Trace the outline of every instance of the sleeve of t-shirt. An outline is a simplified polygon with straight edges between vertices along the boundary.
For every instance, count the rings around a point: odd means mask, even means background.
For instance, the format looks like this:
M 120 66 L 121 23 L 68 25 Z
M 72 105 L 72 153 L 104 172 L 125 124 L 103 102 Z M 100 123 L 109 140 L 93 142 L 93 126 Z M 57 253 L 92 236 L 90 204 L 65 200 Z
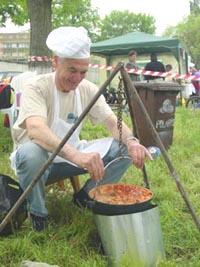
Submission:
M 23 124 L 25 120 L 29 117 L 34 116 L 40 116 L 46 118 L 47 118 L 47 108 L 48 110 L 47 103 L 46 98 L 47 98 L 46 94 L 46 90 L 42 90 L 38 85 L 28 84 L 27 84 L 23 91 L 21 98 L 20 109 L 19 115 L 18 118 L 18 126 L 23 128 Z

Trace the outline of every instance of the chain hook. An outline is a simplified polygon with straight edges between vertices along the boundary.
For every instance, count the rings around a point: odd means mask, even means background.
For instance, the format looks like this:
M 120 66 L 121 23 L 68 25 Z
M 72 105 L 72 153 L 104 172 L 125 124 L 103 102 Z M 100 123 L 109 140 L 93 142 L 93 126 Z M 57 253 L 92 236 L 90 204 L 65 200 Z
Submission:
M 120 156 L 122 156 L 122 99 L 123 101 L 122 96 L 123 84 L 123 80 L 120 76 L 119 79 L 119 81 L 117 93 L 118 97 L 118 101 L 117 105 L 118 103 L 117 110 L 117 126 L 119 133 L 119 148 Z

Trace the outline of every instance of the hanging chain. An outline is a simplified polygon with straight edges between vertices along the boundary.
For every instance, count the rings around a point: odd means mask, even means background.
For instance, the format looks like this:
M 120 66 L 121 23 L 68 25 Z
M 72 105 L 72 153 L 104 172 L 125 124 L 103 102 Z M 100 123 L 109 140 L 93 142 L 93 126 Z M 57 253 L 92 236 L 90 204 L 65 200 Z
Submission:
M 123 99 L 122 96 L 123 84 L 123 80 L 120 76 L 119 78 L 119 81 L 117 93 L 118 99 L 117 117 L 117 126 L 119 133 L 119 148 L 120 156 L 122 156 L 122 103 Z

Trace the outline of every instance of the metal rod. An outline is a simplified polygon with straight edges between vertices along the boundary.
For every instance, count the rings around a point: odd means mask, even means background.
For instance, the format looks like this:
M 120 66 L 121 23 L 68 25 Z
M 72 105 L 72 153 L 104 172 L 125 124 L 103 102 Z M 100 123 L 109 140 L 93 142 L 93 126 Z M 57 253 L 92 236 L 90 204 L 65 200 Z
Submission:
M 27 196 L 34 186 L 44 173 L 48 167 L 53 161 L 64 145 L 82 121 L 86 116 L 95 103 L 101 95 L 106 89 L 106 87 L 107 87 L 123 65 L 122 63 L 118 63 L 118 64 L 111 74 L 100 88 L 99 90 L 85 109 L 74 124 L 70 129 L 66 135 L 61 141 L 57 148 L 56 148 L 42 168 L 39 171 L 32 181 L 24 191 L 23 193 L 12 208 L 11 209 L 3 220 L 0 225 L 0 232 L 1 232 L 10 220 Z
M 134 106 L 135 106 L 133 101 L 132 100 L 129 90 L 127 88 L 126 80 L 122 77 L 124 85 L 124 88 L 128 105 L 129 107 L 130 116 L 132 121 L 133 131 L 134 136 L 136 136 L 139 140 L 140 138 L 139 132 L 138 130 L 137 121 L 135 120 L 134 111 Z M 146 188 L 150 189 L 150 185 L 149 180 L 147 174 L 145 164 L 142 169 L 143 175 L 143 179 Z
M 145 185 L 146 188 L 150 189 L 150 185 L 149 180 L 147 174 L 145 164 L 142 169 L 143 174 L 143 178 Z
M 127 91 L 131 98 L 135 100 L 140 107 L 141 111 L 145 118 L 148 126 L 156 143 L 160 149 L 162 153 L 162 155 L 170 171 L 183 198 L 188 208 L 197 227 L 200 232 L 200 222 L 191 203 L 190 202 L 186 192 L 174 168 L 167 154 L 167 152 L 158 134 L 144 105 L 136 89 L 124 67 L 122 67 L 120 71 L 121 71 L 121 74 L 127 85 Z M 129 107 L 131 110 L 133 107 L 131 104 Z

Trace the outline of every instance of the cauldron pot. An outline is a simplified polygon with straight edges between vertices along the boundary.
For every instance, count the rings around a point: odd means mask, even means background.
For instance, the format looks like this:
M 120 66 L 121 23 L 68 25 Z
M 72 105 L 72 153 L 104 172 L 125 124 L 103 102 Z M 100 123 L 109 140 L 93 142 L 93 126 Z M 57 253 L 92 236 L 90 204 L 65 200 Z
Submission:
M 122 186 L 132 188 L 132 189 L 137 188 L 137 190 L 142 190 L 148 193 L 148 198 L 144 201 L 139 202 L 131 204 L 123 204 L 117 205 L 119 204 L 114 204 L 106 203 L 98 201 L 98 197 L 96 197 L 96 193 L 94 193 L 94 189 L 90 190 L 89 194 L 91 198 L 95 194 L 95 198 L 92 205 L 92 209 L 95 214 L 106 215 L 112 216 L 113 215 L 122 215 L 135 213 L 144 211 L 150 208 L 153 195 L 153 194 L 150 190 L 145 188 L 141 186 L 128 185 L 122 184 L 106 184 L 108 185 L 103 185 L 98 187 L 98 190 L 105 186 L 109 188 L 109 187 Z

